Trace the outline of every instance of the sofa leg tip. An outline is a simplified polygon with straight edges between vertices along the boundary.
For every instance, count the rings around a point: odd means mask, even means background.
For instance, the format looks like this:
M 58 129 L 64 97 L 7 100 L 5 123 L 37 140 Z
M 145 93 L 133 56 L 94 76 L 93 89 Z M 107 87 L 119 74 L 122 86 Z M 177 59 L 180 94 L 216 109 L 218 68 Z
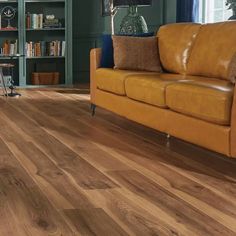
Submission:
M 95 104 L 91 104 L 91 115 L 94 116 L 95 116 L 96 110 L 96 105 Z
M 166 136 L 167 140 L 166 142 L 166 146 L 169 150 L 170 146 L 170 143 L 171 135 L 167 134 Z

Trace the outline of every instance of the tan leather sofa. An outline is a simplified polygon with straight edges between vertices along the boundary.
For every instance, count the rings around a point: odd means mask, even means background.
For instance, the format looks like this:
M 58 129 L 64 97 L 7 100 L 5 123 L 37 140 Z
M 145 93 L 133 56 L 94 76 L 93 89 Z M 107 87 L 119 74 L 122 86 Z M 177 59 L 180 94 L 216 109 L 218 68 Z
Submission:
M 165 72 L 161 73 L 119 70 L 100 68 L 101 49 L 93 49 L 91 52 L 91 103 L 109 110 L 127 118 L 170 135 L 217 152 L 232 157 L 236 157 L 236 96 L 234 82 L 236 71 L 236 32 L 236 21 L 203 25 L 190 23 L 176 24 L 172 24 L 161 27 L 158 33 L 159 51 L 162 64 Z

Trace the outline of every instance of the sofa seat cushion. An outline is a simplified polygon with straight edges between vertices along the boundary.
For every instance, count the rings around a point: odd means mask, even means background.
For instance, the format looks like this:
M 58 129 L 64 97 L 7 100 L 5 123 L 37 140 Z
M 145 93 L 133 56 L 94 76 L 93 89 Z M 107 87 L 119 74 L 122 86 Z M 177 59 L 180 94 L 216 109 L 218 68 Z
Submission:
M 156 74 L 149 75 L 138 74 L 134 75 L 128 75 L 125 81 L 125 88 L 127 97 L 142 102 L 163 108 L 167 108 L 167 107 L 165 99 L 165 91 L 167 86 L 179 80 L 182 80 L 184 77 L 180 75 L 170 74 L 160 74 L 154 75 Z
M 168 107 L 172 110 L 179 112 L 183 114 L 202 119 L 203 120 L 217 124 L 224 125 L 230 125 L 231 115 L 232 102 L 233 98 L 233 90 L 234 86 L 232 84 L 225 81 L 221 81 L 216 79 L 210 80 L 209 79 L 203 80 L 199 80 L 177 83 L 169 85 L 166 89 L 166 103 Z
M 132 71 L 124 70 L 116 70 L 108 68 L 101 68 L 97 70 L 96 71 L 96 76 L 95 74 L 96 79 L 97 87 L 102 90 L 116 94 L 125 96 L 126 95 L 124 81 L 127 75 L 128 75 L 133 72 Z

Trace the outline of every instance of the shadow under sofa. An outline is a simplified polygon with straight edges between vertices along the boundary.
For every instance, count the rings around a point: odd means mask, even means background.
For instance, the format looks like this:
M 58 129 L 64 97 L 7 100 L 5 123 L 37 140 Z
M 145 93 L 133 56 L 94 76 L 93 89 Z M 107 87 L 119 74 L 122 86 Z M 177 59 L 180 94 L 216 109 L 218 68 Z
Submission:
M 226 43 L 227 47 L 231 44 L 236 41 L 236 33 L 231 31 L 236 29 L 236 21 L 204 25 L 189 23 L 167 25 L 160 28 L 158 33 L 159 51 L 162 64 L 166 73 L 144 72 L 113 69 L 100 67 L 101 57 L 101 49 L 92 49 L 90 57 L 91 75 L 91 103 L 98 106 L 106 109 L 139 123 L 170 135 L 225 155 L 229 157 L 236 157 L 236 107 L 235 84 L 231 82 L 231 78 L 224 78 L 228 73 L 230 67 L 232 67 L 232 62 L 227 59 L 228 53 L 226 48 L 220 48 L 216 53 L 213 48 L 222 45 L 222 41 Z M 209 42 L 213 36 L 215 45 L 209 47 Z M 236 51 L 236 47 L 232 46 L 231 49 Z M 204 38 L 208 43 L 204 46 Z M 176 37 L 177 33 L 179 36 L 177 41 Z M 228 37 L 229 32 L 232 36 Z M 234 76 L 234 72 L 230 73 Z

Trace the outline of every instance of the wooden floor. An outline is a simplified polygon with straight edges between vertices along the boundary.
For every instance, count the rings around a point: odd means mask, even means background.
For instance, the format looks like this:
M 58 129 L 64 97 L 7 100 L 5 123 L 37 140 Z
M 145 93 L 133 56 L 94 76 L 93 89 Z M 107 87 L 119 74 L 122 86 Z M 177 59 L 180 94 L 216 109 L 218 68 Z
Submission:
M 236 162 L 185 143 L 172 138 L 168 141 L 165 136 L 152 130 L 119 117 L 102 109 L 97 109 L 96 117 L 91 117 L 87 91 L 76 89 L 22 90 L 23 97 L 16 99 L 8 99 L 0 98 L 0 236 L 83 235 L 98 235 L 102 236 L 133 235 L 142 236 L 151 235 L 222 236 L 236 235 Z

